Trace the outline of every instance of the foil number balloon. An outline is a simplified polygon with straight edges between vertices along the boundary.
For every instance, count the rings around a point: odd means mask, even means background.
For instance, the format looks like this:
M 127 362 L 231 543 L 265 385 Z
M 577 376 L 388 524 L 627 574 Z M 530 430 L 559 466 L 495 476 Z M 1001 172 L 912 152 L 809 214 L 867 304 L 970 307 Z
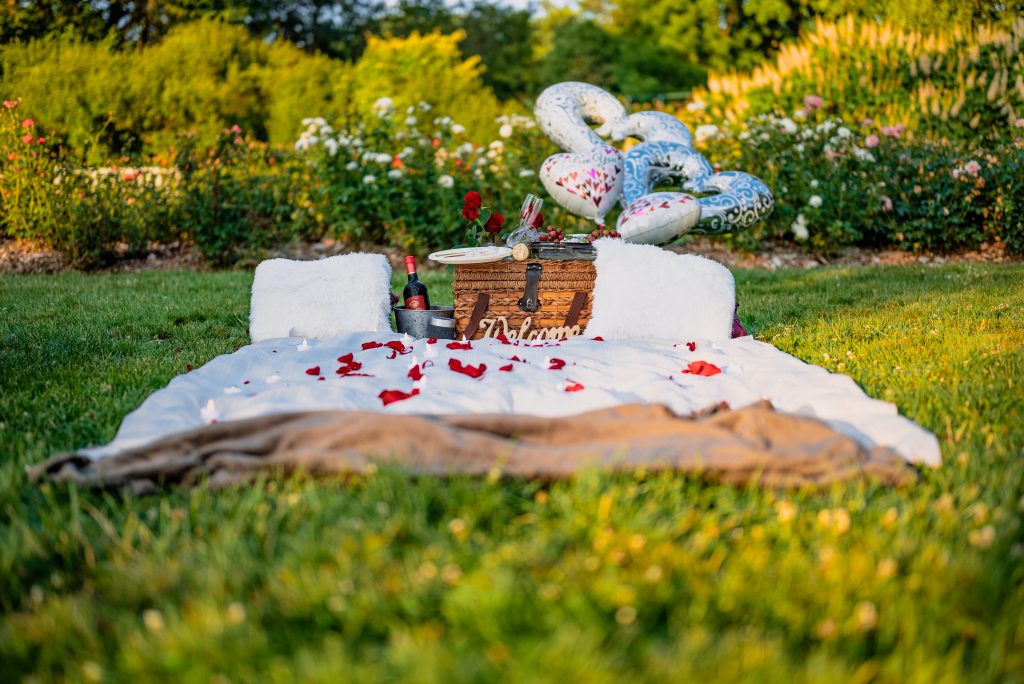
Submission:
M 610 127 L 623 125 L 627 118 L 627 112 L 623 106 L 614 96 L 600 88 L 585 83 L 573 82 L 564 82 L 547 87 L 537 98 L 534 109 L 535 118 L 540 129 L 559 147 L 569 152 L 585 152 L 604 143 L 599 135 L 607 135 Z M 601 124 L 596 132 L 589 127 L 590 123 Z

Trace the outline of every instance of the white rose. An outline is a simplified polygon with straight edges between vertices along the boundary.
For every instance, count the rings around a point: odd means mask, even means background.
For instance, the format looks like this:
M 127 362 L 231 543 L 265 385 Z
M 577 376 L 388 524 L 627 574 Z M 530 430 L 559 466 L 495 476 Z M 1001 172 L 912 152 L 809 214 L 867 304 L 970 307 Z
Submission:
M 531 169 L 524 169 L 519 172 L 519 176 L 522 177 L 530 177 L 534 175 L 536 173 Z
M 446 188 L 452 188 L 454 184 L 454 180 L 452 176 L 445 174 L 438 177 L 438 183 L 441 187 Z
M 403 121 L 406 125 L 411 127 L 416 125 L 417 121 L 416 117 L 410 116 Z
M 705 124 L 697 127 L 695 134 L 697 141 L 701 143 L 714 138 L 719 134 L 719 130 L 717 126 L 709 124 Z
M 500 127 L 499 131 L 499 135 L 503 138 L 509 138 L 513 133 L 513 127 L 509 124 L 506 123 Z
M 836 133 L 839 138 L 848 138 L 852 135 L 851 131 L 847 128 L 842 126 L 837 129 Z
M 801 213 L 791 225 L 791 229 L 795 237 L 798 241 L 802 241 L 808 239 L 809 233 L 806 220 L 804 216 Z
M 377 178 L 373 175 L 368 174 L 363 177 L 362 182 L 365 184 L 371 184 L 375 182 Z
M 813 208 L 817 208 L 821 207 L 823 203 L 823 199 L 818 195 L 812 195 L 808 201 L 809 206 Z
M 456 135 L 460 135 L 464 133 L 466 129 L 460 124 L 456 123 L 451 126 L 451 132 Z
M 393 169 L 387 172 L 387 176 L 389 180 L 396 180 L 400 179 L 403 175 L 402 171 L 398 169 Z
M 820 184 L 818 180 L 816 179 L 812 179 L 809 184 L 811 188 L 817 188 Z
M 353 171 L 359 168 L 359 163 L 355 161 L 352 161 L 347 164 L 345 168 L 349 171 Z
M 330 156 L 334 156 L 337 152 L 338 148 L 338 144 L 336 140 L 330 138 L 324 139 L 324 146 L 327 150 Z
M 791 134 L 796 132 L 798 128 L 796 123 L 792 119 L 786 118 L 782 118 L 778 123 L 781 131 L 788 134 Z
M 392 160 L 391 155 L 386 153 L 380 153 L 376 155 L 375 161 L 380 164 L 390 164 Z

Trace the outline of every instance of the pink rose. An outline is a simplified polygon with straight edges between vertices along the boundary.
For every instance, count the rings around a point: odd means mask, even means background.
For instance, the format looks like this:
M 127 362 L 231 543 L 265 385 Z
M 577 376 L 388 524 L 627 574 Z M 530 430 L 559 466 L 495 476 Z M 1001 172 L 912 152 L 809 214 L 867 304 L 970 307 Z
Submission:
M 30 128 L 34 126 L 34 120 L 33 120 L 29 118 L 24 120 L 21 125 L 22 128 Z
M 22 136 L 21 141 L 25 144 L 30 144 L 32 143 L 34 139 L 32 135 L 30 134 L 24 134 L 26 135 Z
M 977 177 L 981 171 L 981 167 L 980 163 L 975 160 L 970 160 L 964 167 L 964 171 L 973 177 Z
M 1024 118 L 1020 118 L 1015 121 L 1015 124 L 1014 124 L 1016 128 L 1024 128 Z
M 869 118 L 864 118 L 861 122 L 862 127 L 863 126 L 872 126 L 874 123 L 873 119 Z
M 819 108 L 823 107 L 823 98 L 817 95 L 809 95 L 804 98 L 803 103 L 808 109 L 812 111 Z
M 870 134 L 865 139 L 865 146 L 869 148 L 873 148 L 878 146 L 880 144 L 880 140 L 878 136 L 874 134 Z

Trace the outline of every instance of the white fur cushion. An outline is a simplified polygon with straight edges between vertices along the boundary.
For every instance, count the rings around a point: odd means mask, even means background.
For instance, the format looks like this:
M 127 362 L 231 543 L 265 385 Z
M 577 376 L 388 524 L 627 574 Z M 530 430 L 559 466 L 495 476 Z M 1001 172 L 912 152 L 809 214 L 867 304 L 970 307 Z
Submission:
M 382 254 L 355 253 L 314 261 L 297 261 L 285 259 L 272 259 L 260 263 L 256 269 L 252 289 L 250 320 L 250 334 L 253 342 L 292 336 L 320 339 L 336 337 L 354 332 L 390 331 L 390 264 Z
M 617 239 L 597 240 L 596 276 L 592 316 L 585 332 L 586 336 L 600 336 L 606 339 L 641 339 L 687 341 L 700 339 L 727 340 L 731 337 L 735 298 L 735 282 L 729 270 L 715 261 L 696 255 L 679 255 L 652 245 L 630 244 Z

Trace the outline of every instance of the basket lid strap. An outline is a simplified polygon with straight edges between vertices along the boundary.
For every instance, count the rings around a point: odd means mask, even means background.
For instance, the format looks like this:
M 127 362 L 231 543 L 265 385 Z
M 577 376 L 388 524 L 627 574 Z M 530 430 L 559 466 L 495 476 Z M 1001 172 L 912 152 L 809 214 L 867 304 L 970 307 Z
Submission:
M 565 327 L 570 328 L 577 324 L 583 309 L 587 302 L 588 297 L 588 293 L 584 291 L 576 291 L 565 318 Z
M 466 339 L 472 339 L 476 332 L 479 326 L 481 321 L 485 315 L 489 305 L 490 295 L 487 293 L 479 293 L 468 323 L 466 328 L 463 333 Z

